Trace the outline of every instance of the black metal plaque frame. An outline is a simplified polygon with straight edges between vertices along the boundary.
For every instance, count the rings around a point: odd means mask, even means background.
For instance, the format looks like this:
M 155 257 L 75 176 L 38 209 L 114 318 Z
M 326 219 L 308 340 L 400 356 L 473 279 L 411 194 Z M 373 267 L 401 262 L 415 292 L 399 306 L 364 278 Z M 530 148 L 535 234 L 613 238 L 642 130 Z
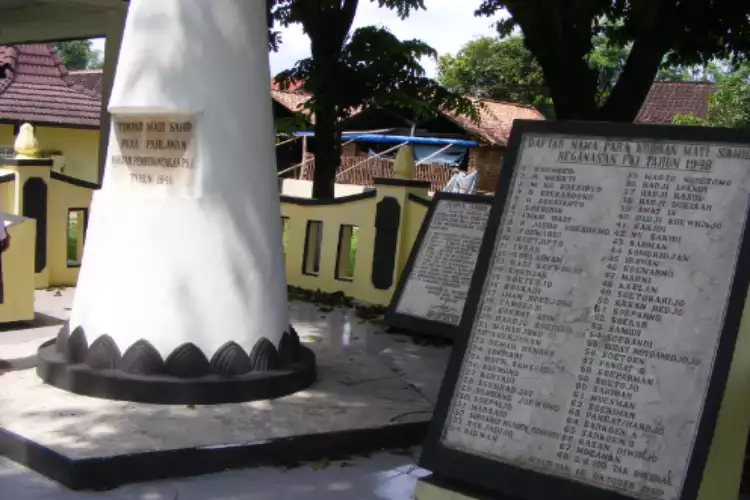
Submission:
M 469 203 L 492 205 L 493 197 L 487 196 L 440 192 L 436 192 L 432 200 L 411 250 L 406 264 L 392 297 L 384 319 L 387 325 L 393 327 L 412 332 L 426 333 L 454 339 L 459 326 L 415 316 L 399 313 L 395 311 L 402 296 L 408 279 L 412 271 L 422 244 L 429 231 L 434 213 L 440 201 L 459 201 Z
M 750 145 L 750 135 L 736 130 L 712 128 L 622 124 L 595 122 L 554 122 L 515 120 L 496 194 L 481 247 L 458 333 L 420 460 L 419 465 L 439 475 L 485 487 L 504 495 L 526 500 L 545 500 L 552 497 L 558 500 L 633 500 L 631 496 L 552 475 L 489 459 L 482 456 L 461 451 L 443 445 L 441 439 L 477 311 L 514 173 L 523 136 L 527 134 L 541 134 L 598 137 L 621 140 L 646 139 L 734 145 Z M 703 406 L 692 455 L 689 460 L 680 500 L 694 500 L 697 496 L 712 440 L 733 355 L 750 278 L 750 232 L 746 218 L 718 347 Z

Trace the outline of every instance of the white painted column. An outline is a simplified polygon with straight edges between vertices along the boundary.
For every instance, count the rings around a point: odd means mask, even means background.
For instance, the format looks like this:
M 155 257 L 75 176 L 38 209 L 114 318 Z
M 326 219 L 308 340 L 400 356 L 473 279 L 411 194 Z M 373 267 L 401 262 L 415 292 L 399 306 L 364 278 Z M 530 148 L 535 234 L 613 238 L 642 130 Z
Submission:
M 110 127 L 110 118 L 108 107 L 115 75 L 127 10 L 124 6 L 122 9 L 112 12 L 107 15 L 105 48 L 104 53 L 104 65 L 102 73 L 102 93 L 99 150 L 99 175 L 98 182 L 101 182 L 103 171 L 106 166 L 106 161 Z
M 71 330 L 82 325 L 89 343 L 104 334 L 111 336 L 122 353 L 140 338 L 149 341 L 165 359 L 177 347 L 187 342 L 197 345 L 209 359 L 226 342 L 235 341 L 248 353 L 262 337 L 277 346 L 283 332 L 289 328 L 281 235 L 280 212 L 275 163 L 265 7 L 264 0 L 131 0 L 109 107 L 115 119 L 194 113 L 195 134 L 191 146 L 196 153 L 195 184 L 180 190 L 151 185 L 129 184 L 121 166 L 113 165 L 112 154 L 119 148 L 113 124 L 102 190 L 95 195 L 81 272 L 70 322 Z M 171 169 L 178 178 L 185 172 L 182 166 Z

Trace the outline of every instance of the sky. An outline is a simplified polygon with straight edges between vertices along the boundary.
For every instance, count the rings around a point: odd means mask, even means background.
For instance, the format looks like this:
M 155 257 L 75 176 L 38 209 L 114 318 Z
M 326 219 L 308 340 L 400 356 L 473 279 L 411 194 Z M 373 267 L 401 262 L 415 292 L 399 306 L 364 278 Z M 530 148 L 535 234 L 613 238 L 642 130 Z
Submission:
M 492 23 L 499 18 L 474 17 L 473 13 L 480 3 L 480 0 L 425 0 L 426 10 L 414 11 L 408 19 L 401 21 L 395 13 L 387 9 L 378 7 L 377 2 L 361 1 L 352 30 L 362 26 L 373 25 L 385 27 L 400 39 L 419 39 L 431 46 L 440 54 L 455 53 L 470 40 L 483 36 L 496 36 Z M 281 28 L 282 42 L 279 52 L 270 54 L 270 62 L 272 74 L 276 74 L 293 66 L 295 62 L 310 55 L 309 40 L 298 24 L 287 28 Z M 425 58 L 422 62 L 428 76 L 435 77 L 437 73 L 437 62 Z M 98 50 L 103 50 L 104 43 L 102 39 L 94 40 L 94 47 Z

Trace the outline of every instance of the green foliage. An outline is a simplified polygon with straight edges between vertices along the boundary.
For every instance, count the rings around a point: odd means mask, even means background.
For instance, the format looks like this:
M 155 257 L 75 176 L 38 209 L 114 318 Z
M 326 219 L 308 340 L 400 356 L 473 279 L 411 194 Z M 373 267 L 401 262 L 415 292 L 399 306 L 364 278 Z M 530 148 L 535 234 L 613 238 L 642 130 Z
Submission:
M 411 110 L 418 116 L 433 116 L 440 108 L 471 116 L 476 120 L 479 114 L 471 101 L 455 94 L 425 76 L 419 61 L 421 57 L 436 57 L 434 50 L 419 40 L 400 40 L 384 28 L 370 27 L 361 28 L 350 34 L 359 0 L 267 0 L 269 11 L 269 48 L 273 51 L 281 40 L 274 28 L 277 24 L 284 26 L 298 23 L 311 40 L 311 57 L 300 61 L 291 69 L 275 77 L 283 90 L 293 82 L 303 82 L 302 89 L 312 94 L 312 98 L 305 104 L 315 116 L 316 165 L 313 186 L 313 198 L 332 198 L 336 170 L 340 162 L 340 132 L 337 121 L 350 115 L 353 110 L 373 106 L 387 106 Z M 371 0 L 386 8 L 396 11 L 403 20 L 414 10 L 425 9 L 424 0 Z
M 588 67 L 597 74 L 597 93 L 596 100 L 598 104 L 604 103 L 608 97 L 615 85 L 624 68 L 630 49 L 628 45 L 619 44 L 611 40 L 604 35 L 594 36 L 592 51 L 587 55 Z
M 447 53 L 439 58 L 439 80 L 444 86 L 458 94 L 526 104 L 537 107 L 540 111 L 550 113 L 549 92 L 544 82 L 541 68 L 532 54 L 525 46 L 522 37 L 513 37 L 502 40 L 488 37 L 483 37 L 469 42 L 454 56 Z
M 426 77 L 419 59 L 425 56 L 436 57 L 435 50 L 419 40 L 400 40 L 385 28 L 366 27 L 355 30 L 343 47 L 336 63 L 336 68 L 340 90 L 336 95 L 334 106 L 337 119 L 347 118 L 355 110 L 372 106 L 379 106 L 411 110 L 419 117 L 426 117 L 436 114 L 440 108 L 477 117 L 476 111 L 469 100 L 451 92 L 433 80 Z M 300 61 L 291 69 L 278 74 L 276 79 L 282 89 L 297 81 L 304 82 L 302 88 L 313 94 L 304 106 L 314 111 L 322 96 L 315 90 L 325 86 L 330 75 L 317 71 L 314 57 Z
M 476 15 L 493 16 L 504 8 L 511 16 L 496 22 L 500 36 L 507 36 L 517 27 L 522 30 L 527 46 L 537 59 L 542 69 L 559 118 L 630 121 L 636 116 L 655 77 L 665 61 L 671 67 L 705 65 L 714 60 L 744 61 L 750 54 L 750 3 L 730 0 L 580 0 L 573 2 L 566 0 L 483 0 Z M 589 61 L 598 57 L 595 52 L 596 40 L 604 36 L 614 48 L 629 48 L 628 57 L 620 67 L 610 67 L 600 73 L 598 64 L 590 65 Z M 601 85 L 610 70 L 620 73 L 606 97 L 602 100 Z M 666 74 L 676 78 L 685 78 L 684 71 Z
M 300 113 L 296 113 L 291 116 L 275 118 L 274 127 L 276 135 L 290 135 L 294 132 L 307 127 L 308 125 L 308 120 Z
M 449 54 L 441 56 L 439 62 L 439 78 L 442 84 L 456 93 L 532 105 L 549 118 L 554 118 L 554 108 L 541 66 L 526 46 L 522 37 L 512 36 L 505 39 L 485 37 L 470 41 L 454 56 Z M 588 67 L 597 74 L 597 102 L 600 106 L 609 96 L 624 68 L 630 51 L 630 45 L 618 45 L 602 34 L 593 40 L 593 47 L 587 58 Z M 665 57 L 662 69 L 664 79 L 677 80 L 694 80 L 701 71 L 697 68 L 679 67 L 669 67 Z
M 717 90 L 710 96 L 706 116 L 702 117 L 694 115 L 678 115 L 673 118 L 673 123 L 683 125 L 694 125 L 733 128 L 750 128 L 750 64 L 745 64 L 730 74 L 717 76 Z
M 54 44 L 56 51 L 66 68 L 70 70 L 95 69 L 101 69 L 104 64 L 101 52 L 92 48 L 92 42 L 89 40 L 73 40 L 75 41 L 58 42 Z

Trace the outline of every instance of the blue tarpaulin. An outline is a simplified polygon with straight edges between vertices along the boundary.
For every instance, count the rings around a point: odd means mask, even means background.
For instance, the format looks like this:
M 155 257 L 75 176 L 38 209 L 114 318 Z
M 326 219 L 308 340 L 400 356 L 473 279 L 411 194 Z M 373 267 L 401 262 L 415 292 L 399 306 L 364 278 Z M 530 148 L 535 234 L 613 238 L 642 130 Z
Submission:
M 407 143 L 411 145 L 414 157 L 417 162 L 429 157 L 426 163 L 442 163 L 448 166 L 460 166 L 467 152 L 467 148 L 476 147 L 478 142 L 469 140 L 432 137 L 426 137 L 379 134 L 352 132 L 343 132 L 342 141 L 355 141 L 379 143 Z M 304 131 L 293 132 L 295 136 L 314 136 L 314 132 Z M 396 152 L 390 154 L 382 155 L 383 158 L 395 158 Z M 433 156 L 429 156 L 446 147 L 450 147 Z M 376 156 L 377 152 L 369 150 L 370 156 Z
M 467 148 L 456 146 L 452 146 L 437 154 L 434 153 L 446 147 L 443 145 L 439 146 L 429 145 L 412 145 L 412 149 L 415 161 L 418 162 L 424 159 L 428 158 L 425 163 L 433 163 L 444 164 L 447 166 L 460 166 L 467 152 Z M 394 151 L 385 155 L 381 155 L 382 158 L 387 158 L 394 159 L 397 153 Z M 369 150 L 369 155 L 373 156 L 377 155 L 377 151 Z
M 468 147 L 475 147 L 479 144 L 475 141 L 456 139 L 449 139 L 433 137 L 404 136 L 398 135 L 372 134 L 367 134 L 352 132 L 346 132 L 342 134 L 342 140 L 348 141 L 353 140 L 365 142 L 396 143 L 406 142 L 412 144 L 427 144 L 444 146 L 449 145 Z M 295 136 L 304 136 L 313 137 L 315 133 L 304 131 L 293 132 Z

